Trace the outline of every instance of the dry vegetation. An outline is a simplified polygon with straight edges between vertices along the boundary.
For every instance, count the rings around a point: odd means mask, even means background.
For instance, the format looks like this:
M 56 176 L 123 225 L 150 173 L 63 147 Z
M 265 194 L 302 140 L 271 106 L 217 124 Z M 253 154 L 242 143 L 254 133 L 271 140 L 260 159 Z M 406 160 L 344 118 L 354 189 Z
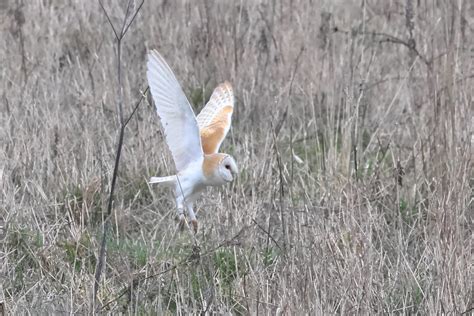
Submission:
M 146 185 L 149 175 L 170 174 L 174 168 L 152 105 L 144 100 L 127 128 L 113 211 L 112 229 L 107 240 L 107 263 L 97 296 L 101 311 L 136 313 L 159 311 L 170 314 L 206 312 L 241 314 L 351 313 L 356 314 L 405 313 L 437 314 L 469 312 L 473 305 L 472 172 L 474 45 L 474 4 L 470 1 L 393 0 L 389 1 L 163 1 L 147 1 L 123 42 L 123 84 L 125 113 L 129 113 L 146 86 L 145 55 L 148 49 L 157 48 L 171 64 L 197 112 L 218 82 L 228 79 L 233 83 L 237 100 L 233 128 L 222 149 L 236 156 L 241 172 L 236 182 L 225 188 L 209 190 L 198 206 L 201 228 L 194 241 L 190 231 L 178 232 L 174 218 L 174 205 L 168 191 Z M 117 135 L 117 80 L 113 33 L 96 1 L 4 1 L 0 2 L 0 288 L 7 313 L 90 313 L 93 309 L 93 283 L 114 160 Z M 120 23 L 125 13 L 126 1 L 106 1 L 113 23 Z

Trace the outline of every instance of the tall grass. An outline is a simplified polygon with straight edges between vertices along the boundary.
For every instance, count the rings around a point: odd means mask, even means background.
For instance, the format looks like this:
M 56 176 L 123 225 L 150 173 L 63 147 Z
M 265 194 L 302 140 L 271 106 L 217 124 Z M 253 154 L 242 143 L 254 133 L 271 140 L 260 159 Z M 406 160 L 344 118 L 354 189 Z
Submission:
M 122 45 L 124 116 L 131 112 L 141 89 L 146 86 L 145 57 L 148 50 L 156 47 L 171 65 L 195 109 L 199 111 L 217 83 L 231 80 L 236 94 L 236 110 L 231 131 L 222 149 L 237 158 L 241 174 L 231 186 L 209 190 L 198 205 L 200 229 L 195 241 L 190 233 L 177 230 L 173 200 L 165 189 L 147 186 L 148 176 L 173 172 L 173 164 L 152 105 L 143 103 L 127 127 L 113 208 L 112 231 L 107 240 L 107 262 L 97 298 L 104 311 L 133 313 L 160 312 L 184 314 L 202 312 L 242 314 L 414 313 L 431 314 L 468 312 L 473 307 L 472 274 L 473 35 L 472 4 L 468 1 L 284 1 L 196 2 L 184 1 L 147 1 Z M 87 313 L 92 311 L 94 275 L 113 166 L 117 133 L 114 37 L 98 4 L 84 1 L 24 3 L 9 1 L 0 4 L 0 145 L 0 289 L 1 307 L 8 313 Z M 109 3 L 106 7 L 113 22 L 122 21 L 126 7 Z

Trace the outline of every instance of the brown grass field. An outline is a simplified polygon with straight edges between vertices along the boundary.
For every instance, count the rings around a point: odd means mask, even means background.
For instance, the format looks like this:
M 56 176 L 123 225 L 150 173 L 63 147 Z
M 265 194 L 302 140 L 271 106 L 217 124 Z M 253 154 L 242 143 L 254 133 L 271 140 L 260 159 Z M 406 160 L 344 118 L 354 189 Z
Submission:
M 374 0 L 146 1 L 121 43 L 123 110 L 127 117 L 146 88 L 146 52 L 156 47 L 172 67 L 197 113 L 218 83 L 228 79 L 235 89 L 236 105 L 232 128 L 221 150 L 235 156 L 241 173 L 231 185 L 209 189 L 197 205 L 200 230 L 194 237 L 190 229 L 180 231 L 175 220 L 175 207 L 170 190 L 146 184 L 149 176 L 173 174 L 174 166 L 150 97 L 146 96 L 126 128 L 106 248 L 106 261 L 94 304 L 94 281 L 112 177 L 119 128 L 117 116 L 119 86 L 115 36 L 98 1 L 4 0 L 0 2 L 0 314 L 80 314 L 101 313 L 152 314 L 318 315 L 337 314 L 473 314 L 473 217 L 474 2 L 466 0 Z M 127 1 L 103 1 L 112 23 L 119 29 L 126 13 Z M 139 7 L 139 1 L 132 1 L 129 16 Z

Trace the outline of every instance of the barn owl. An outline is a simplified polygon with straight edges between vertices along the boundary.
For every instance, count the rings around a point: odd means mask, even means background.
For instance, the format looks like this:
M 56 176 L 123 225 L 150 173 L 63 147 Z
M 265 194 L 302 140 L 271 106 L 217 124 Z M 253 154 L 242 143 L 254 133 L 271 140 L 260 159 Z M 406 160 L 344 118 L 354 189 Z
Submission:
M 227 154 L 217 152 L 230 127 L 234 104 L 233 90 L 229 82 L 224 82 L 216 87 L 209 101 L 196 118 L 188 101 L 171 69 L 160 54 L 155 49 L 148 54 L 147 71 L 147 77 L 151 93 L 164 130 L 166 141 L 171 152 L 177 171 L 176 175 L 161 177 L 151 177 L 149 183 L 160 183 L 174 188 L 177 208 L 177 214 L 181 225 L 185 223 L 184 211 L 185 207 L 195 232 L 197 232 L 198 224 L 193 208 L 193 204 L 207 186 L 217 186 L 232 182 L 238 171 L 234 158 Z

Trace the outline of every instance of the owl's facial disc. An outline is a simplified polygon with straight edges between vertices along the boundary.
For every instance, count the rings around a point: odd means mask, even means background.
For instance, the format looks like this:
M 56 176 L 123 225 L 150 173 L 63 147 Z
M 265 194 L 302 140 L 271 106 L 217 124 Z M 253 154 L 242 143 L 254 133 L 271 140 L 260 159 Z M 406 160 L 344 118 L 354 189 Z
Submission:
M 231 156 L 227 156 L 222 160 L 220 168 L 220 172 L 221 176 L 225 182 L 232 182 L 234 177 L 238 172 L 238 169 L 236 164 L 234 160 Z

